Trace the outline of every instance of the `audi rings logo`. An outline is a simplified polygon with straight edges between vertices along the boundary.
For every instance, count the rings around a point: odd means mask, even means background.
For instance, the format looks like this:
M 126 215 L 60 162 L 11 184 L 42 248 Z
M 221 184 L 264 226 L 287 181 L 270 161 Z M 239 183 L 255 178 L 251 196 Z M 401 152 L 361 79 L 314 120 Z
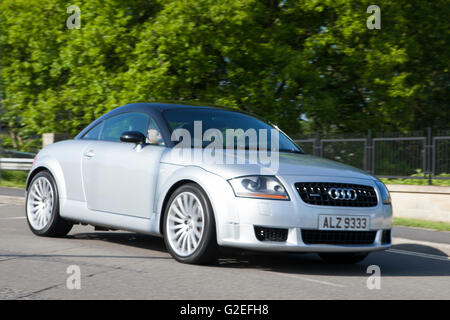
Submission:
M 356 200 L 357 198 L 357 194 L 355 190 L 354 189 L 334 188 L 330 188 L 328 191 L 329 196 L 333 199 L 336 200 Z

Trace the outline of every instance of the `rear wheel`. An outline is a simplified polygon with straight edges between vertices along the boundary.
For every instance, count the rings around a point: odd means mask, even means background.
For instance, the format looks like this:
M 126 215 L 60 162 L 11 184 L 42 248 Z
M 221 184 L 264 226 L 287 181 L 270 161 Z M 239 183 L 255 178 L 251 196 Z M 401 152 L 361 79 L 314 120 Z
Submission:
M 47 171 L 40 171 L 32 180 L 27 193 L 26 202 L 26 215 L 29 227 L 34 234 L 41 236 L 47 236 L 52 237 L 65 236 L 71 229 L 73 225 L 71 222 L 61 218 L 59 214 L 59 197 L 57 188 L 53 176 Z
M 170 196 L 164 215 L 164 237 L 166 246 L 170 253 L 177 261 L 192 264 L 205 264 L 213 261 L 217 258 L 218 248 L 216 238 L 214 215 L 209 201 L 203 190 L 195 184 L 190 183 L 180 187 Z
M 340 264 L 352 264 L 357 263 L 363 260 L 368 256 L 368 252 L 358 252 L 356 253 L 319 253 L 319 256 L 324 260 L 328 262 Z

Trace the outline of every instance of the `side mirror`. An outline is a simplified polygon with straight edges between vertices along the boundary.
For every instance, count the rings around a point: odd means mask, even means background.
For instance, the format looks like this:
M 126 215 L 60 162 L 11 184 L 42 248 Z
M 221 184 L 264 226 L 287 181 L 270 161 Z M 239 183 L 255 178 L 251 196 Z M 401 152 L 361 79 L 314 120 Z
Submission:
M 145 143 L 146 139 L 145 135 L 138 131 L 126 131 L 124 132 L 123 132 L 120 138 L 120 141 L 125 142 L 132 143 L 141 144 Z

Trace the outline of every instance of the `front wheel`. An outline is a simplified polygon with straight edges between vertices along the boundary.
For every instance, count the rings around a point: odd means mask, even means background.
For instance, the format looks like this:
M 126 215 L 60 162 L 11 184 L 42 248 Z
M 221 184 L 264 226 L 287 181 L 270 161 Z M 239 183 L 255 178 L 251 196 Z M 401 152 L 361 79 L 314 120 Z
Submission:
M 215 224 L 214 217 L 211 205 L 204 191 L 195 184 L 190 183 L 180 187 L 170 196 L 164 215 L 164 237 L 166 246 L 172 256 L 179 262 L 194 264 L 205 264 L 214 261 L 217 257 L 218 248 L 216 239 Z
M 319 253 L 319 256 L 324 260 L 328 262 L 340 264 L 352 264 L 360 262 L 365 259 L 368 255 L 368 253 L 366 252 L 359 252 L 355 253 Z
M 64 236 L 70 231 L 73 225 L 71 222 L 60 217 L 59 212 L 59 197 L 57 187 L 53 177 L 48 171 L 41 171 L 31 181 L 26 198 L 26 215 L 29 227 L 34 234 L 41 236 L 55 237 Z

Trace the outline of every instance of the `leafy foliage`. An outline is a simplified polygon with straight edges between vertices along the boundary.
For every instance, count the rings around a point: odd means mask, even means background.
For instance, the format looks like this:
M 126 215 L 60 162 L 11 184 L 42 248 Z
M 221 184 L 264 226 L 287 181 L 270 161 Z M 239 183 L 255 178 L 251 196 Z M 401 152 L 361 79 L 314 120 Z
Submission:
M 66 25 L 68 2 L 59 0 L 0 0 L 0 58 L 3 100 L 2 127 L 8 130 L 10 138 L 6 142 L 24 151 L 36 146 L 35 136 L 45 132 L 62 132 L 74 135 L 94 119 L 117 106 L 133 102 L 170 100 L 203 102 L 228 106 L 254 112 L 268 118 L 289 134 L 296 134 L 303 130 L 338 130 L 342 132 L 363 132 L 368 129 L 389 131 L 421 129 L 426 126 L 446 127 L 450 119 L 449 96 L 449 25 L 450 7 L 446 0 L 381 0 L 376 3 L 381 9 L 381 30 L 369 30 L 366 26 L 368 2 L 359 0 L 198 0 L 194 1 L 180 0 L 81 0 L 76 3 L 81 8 L 81 28 L 69 30 Z

